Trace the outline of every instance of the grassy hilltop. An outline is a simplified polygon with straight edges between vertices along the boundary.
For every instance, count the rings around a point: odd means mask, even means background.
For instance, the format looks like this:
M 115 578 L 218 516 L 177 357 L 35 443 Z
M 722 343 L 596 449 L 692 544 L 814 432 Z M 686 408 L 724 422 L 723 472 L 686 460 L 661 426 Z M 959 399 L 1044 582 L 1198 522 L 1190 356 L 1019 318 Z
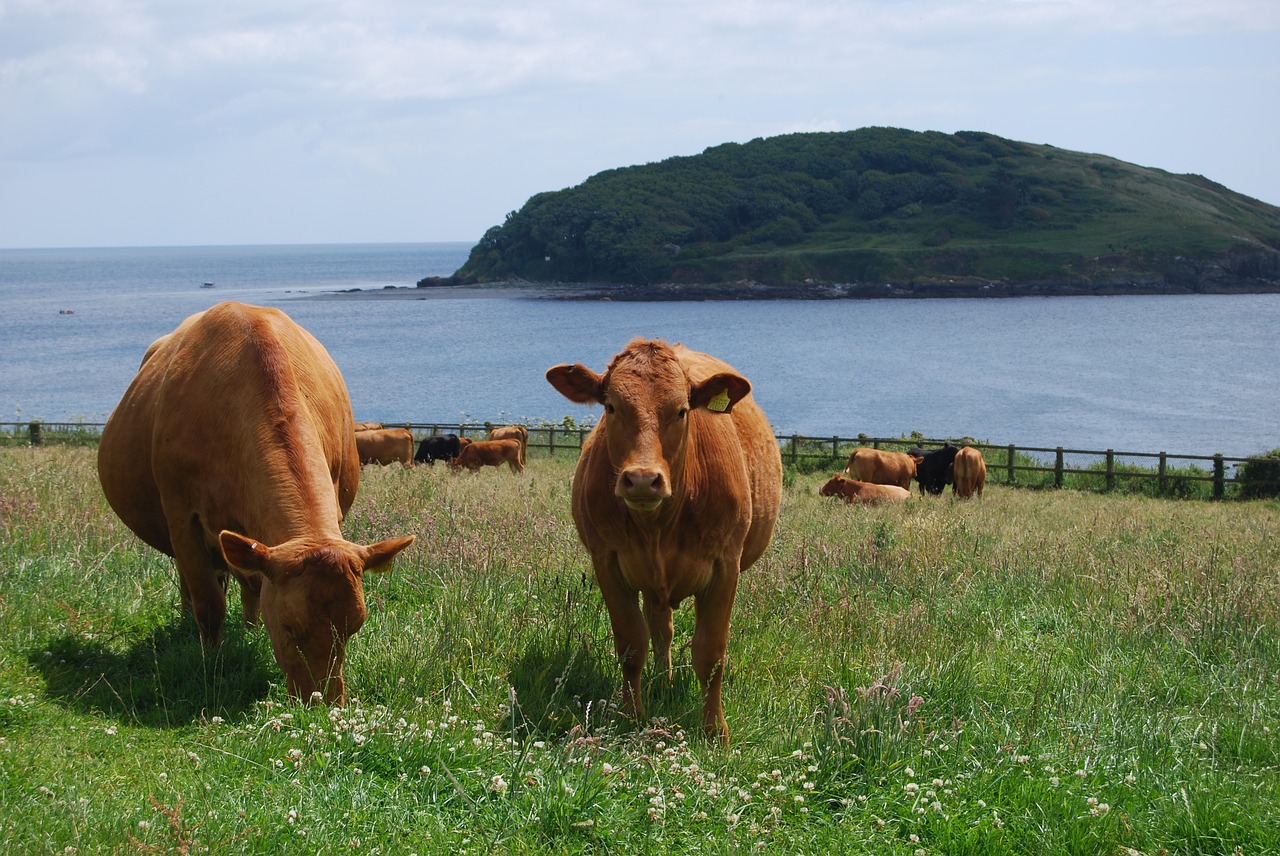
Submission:
M 734 747 L 728 752 L 696 735 L 701 699 L 688 656 L 693 604 L 676 611 L 675 679 L 648 672 L 649 722 L 630 722 L 615 711 L 619 681 L 608 617 L 569 515 L 574 453 L 532 454 L 527 472 L 452 476 L 445 467 L 367 467 L 343 531 L 357 542 L 410 533 L 419 538 L 389 572 L 365 577 L 369 617 L 347 651 L 348 708 L 307 708 L 288 703 L 266 633 L 244 631 L 233 582 L 227 637 L 219 651 L 202 652 L 192 621 L 181 618 L 173 562 L 139 542 L 110 511 L 97 484 L 94 448 L 0 448 L 0 834 L 6 853 L 477 854 L 685 853 L 1064 854 L 1280 853 L 1280 517 L 1276 501 L 1202 502 L 1006 487 L 993 477 L 981 502 L 917 497 L 894 508 L 854 508 L 815 495 L 826 473 L 789 473 L 774 544 L 742 578 L 734 611 L 724 696 Z
M 853 132 L 796 134 L 712 147 L 701 154 L 602 172 L 569 189 L 539 194 L 487 232 L 452 278 L 423 280 L 419 285 L 510 280 L 632 285 L 633 296 L 958 296 L 962 295 L 1280 291 L 1280 209 L 1194 175 L 1176 175 L 1098 155 L 1018 142 L 979 132 L 943 133 L 867 127 Z

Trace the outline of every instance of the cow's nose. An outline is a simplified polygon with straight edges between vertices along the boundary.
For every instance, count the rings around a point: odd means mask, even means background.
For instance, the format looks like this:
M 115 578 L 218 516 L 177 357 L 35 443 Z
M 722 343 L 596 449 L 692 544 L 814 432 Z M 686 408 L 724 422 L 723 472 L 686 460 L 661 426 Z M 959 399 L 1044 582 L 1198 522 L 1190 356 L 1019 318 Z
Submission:
M 663 475 L 659 470 L 650 468 L 631 468 L 622 472 L 619 479 L 621 491 L 625 499 L 660 499 L 666 495 L 665 481 Z

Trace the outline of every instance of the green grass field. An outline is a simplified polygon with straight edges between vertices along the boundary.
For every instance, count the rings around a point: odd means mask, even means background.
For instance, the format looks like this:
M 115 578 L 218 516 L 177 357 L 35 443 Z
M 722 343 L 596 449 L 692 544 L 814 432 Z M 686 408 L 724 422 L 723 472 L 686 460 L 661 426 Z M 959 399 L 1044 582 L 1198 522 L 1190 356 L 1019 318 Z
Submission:
M 1176 500 L 990 486 L 981 502 L 915 498 L 903 508 L 853 509 L 815 495 L 826 473 L 792 474 L 773 546 L 743 577 L 735 610 L 724 699 L 733 745 L 727 752 L 698 735 L 699 691 L 689 665 L 690 603 L 676 614 L 676 678 L 647 676 L 650 722 L 628 722 L 614 708 L 618 679 L 607 618 L 569 515 L 570 457 L 534 458 L 524 476 L 490 470 L 472 478 L 430 468 L 367 468 L 346 536 L 364 542 L 412 532 L 419 538 L 391 572 L 366 579 L 370 618 L 348 649 L 348 708 L 304 708 L 288 703 L 265 633 L 242 631 L 234 595 L 228 638 L 218 651 L 202 652 L 192 622 L 180 616 L 172 561 L 144 546 L 113 516 L 98 488 L 92 447 L 0 449 L 0 834 L 10 853 L 507 853 L 652 852 L 1152 854 L 1280 853 L 1280 504 Z

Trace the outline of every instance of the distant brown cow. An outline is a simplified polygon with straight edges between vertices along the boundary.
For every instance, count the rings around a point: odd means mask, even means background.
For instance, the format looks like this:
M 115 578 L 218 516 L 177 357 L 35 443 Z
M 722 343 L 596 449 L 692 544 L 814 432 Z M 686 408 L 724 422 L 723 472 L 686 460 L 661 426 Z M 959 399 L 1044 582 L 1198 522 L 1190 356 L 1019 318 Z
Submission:
M 847 503 L 869 505 L 899 502 L 910 499 L 910 490 L 895 485 L 877 484 L 851 479 L 839 474 L 834 474 L 819 490 L 820 495 L 827 497 L 841 496 Z
M 524 468 L 519 441 L 512 439 L 475 441 L 461 446 L 458 456 L 449 464 L 454 470 L 467 469 L 474 473 L 478 472 L 482 466 L 491 466 L 498 467 L 504 462 L 508 464 L 512 472 L 523 472 Z
M 981 499 L 985 483 L 987 468 L 983 457 L 980 451 L 970 446 L 965 446 L 958 451 L 953 462 L 953 493 L 960 498 L 969 498 L 976 494 Z
M 414 440 L 412 433 L 407 429 L 401 428 L 370 429 L 356 432 L 355 437 L 360 463 L 386 465 L 399 462 L 407 467 L 413 464 Z
M 218 645 L 225 620 L 227 571 L 238 579 L 246 623 L 256 626 L 260 613 L 291 695 L 309 703 L 317 696 L 340 705 L 345 700 L 342 670 L 346 643 L 366 619 L 362 573 L 387 568 L 397 554 L 413 542 L 412 535 L 364 546 L 344 540 L 339 526 L 356 495 L 360 473 L 348 394 L 338 369 L 319 342 L 279 310 L 224 302 L 191 317 L 151 346 L 139 371 L 102 431 L 97 465 L 104 492 L 115 512 L 145 543 L 175 558 L 184 609 L 193 611 L 203 643 Z
M 615 356 L 602 376 L 580 363 L 549 368 L 547 380 L 568 399 L 579 404 L 603 404 L 604 413 L 584 443 L 572 485 L 572 509 L 579 536 L 589 552 L 610 618 L 624 680 L 623 699 L 626 711 L 643 717 L 641 678 L 650 643 L 659 666 L 672 673 L 673 609 L 691 595 L 696 604 L 692 651 L 693 667 L 704 693 L 702 725 L 707 734 L 729 743 L 721 698 L 731 614 L 740 572 L 757 561 L 771 540 L 779 510 L 782 481 L 781 459 L 773 430 L 750 394 L 750 382 L 722 361 L 679 345 L 636 339 Z
M 522 425 L 511 425 L 492 429 L 490 433 L 490 439 L 514 439 L 520 442 L 520 460 L 522 468 L 527 462 L 528 429 Z
M 911 480 L 916 476 L 916 463 L 912 457 L 904 453 L 859 447 L 851 453 L 844 473 L 853 480 L 886 485 L 896 485 L 909 491 Z
M 355 422 L 353 425 L 354 430 L 357 432 L 376 430 L 383 428 L 383 424 L 379 422 Z

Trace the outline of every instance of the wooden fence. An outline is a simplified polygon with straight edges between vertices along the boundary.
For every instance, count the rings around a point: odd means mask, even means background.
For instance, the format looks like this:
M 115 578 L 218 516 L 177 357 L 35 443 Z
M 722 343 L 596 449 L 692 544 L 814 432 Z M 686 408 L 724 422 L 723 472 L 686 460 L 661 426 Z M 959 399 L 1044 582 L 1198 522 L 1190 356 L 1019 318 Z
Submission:
M 1121 482 L 1133 480 L 1153 481 L 1158 494 L 1176 493 L 1178 484 L 1206 483 L 1214 498 L 1223 499 L 1231 486 L 1241 486 L 1240 465 L 1260 459 L 1219 454 L 1199 455 L 1041 447 L 981 443 L 967 440 L 950 440 L 954 445 L 970 445 L 982 451 L 988 467 L 988 480 L 1012 485 L 1035 484 L 1063 488 L 1069 476 L 1095 481 L 1103 491 L 1115 491 Z M 816 437 L 793 434 L 777 434 L 784 463 L 810 470 L 844 467 L 850 450 L 860 446 L 905 451 L 911 447 L 936 448 L 948 441 L 927 438 Z M 102 423 L 0 422 L 0 445 L 39 444 L 46 438 L 78 437 L 93 440 L 101 431 Z M 545 451 L 548 455 L 577 454 L 592 426 L 569 423 L 529 425 L 529 449 Z M 493 423 L 441 423 L 385 422 L 386 427 L 408 427 L 418 440 L 434 435 L 451 433 L 474 439 L 486 437 Z M 1280 487 L 1271 481 L 1254 481 L 1250 484 Z

